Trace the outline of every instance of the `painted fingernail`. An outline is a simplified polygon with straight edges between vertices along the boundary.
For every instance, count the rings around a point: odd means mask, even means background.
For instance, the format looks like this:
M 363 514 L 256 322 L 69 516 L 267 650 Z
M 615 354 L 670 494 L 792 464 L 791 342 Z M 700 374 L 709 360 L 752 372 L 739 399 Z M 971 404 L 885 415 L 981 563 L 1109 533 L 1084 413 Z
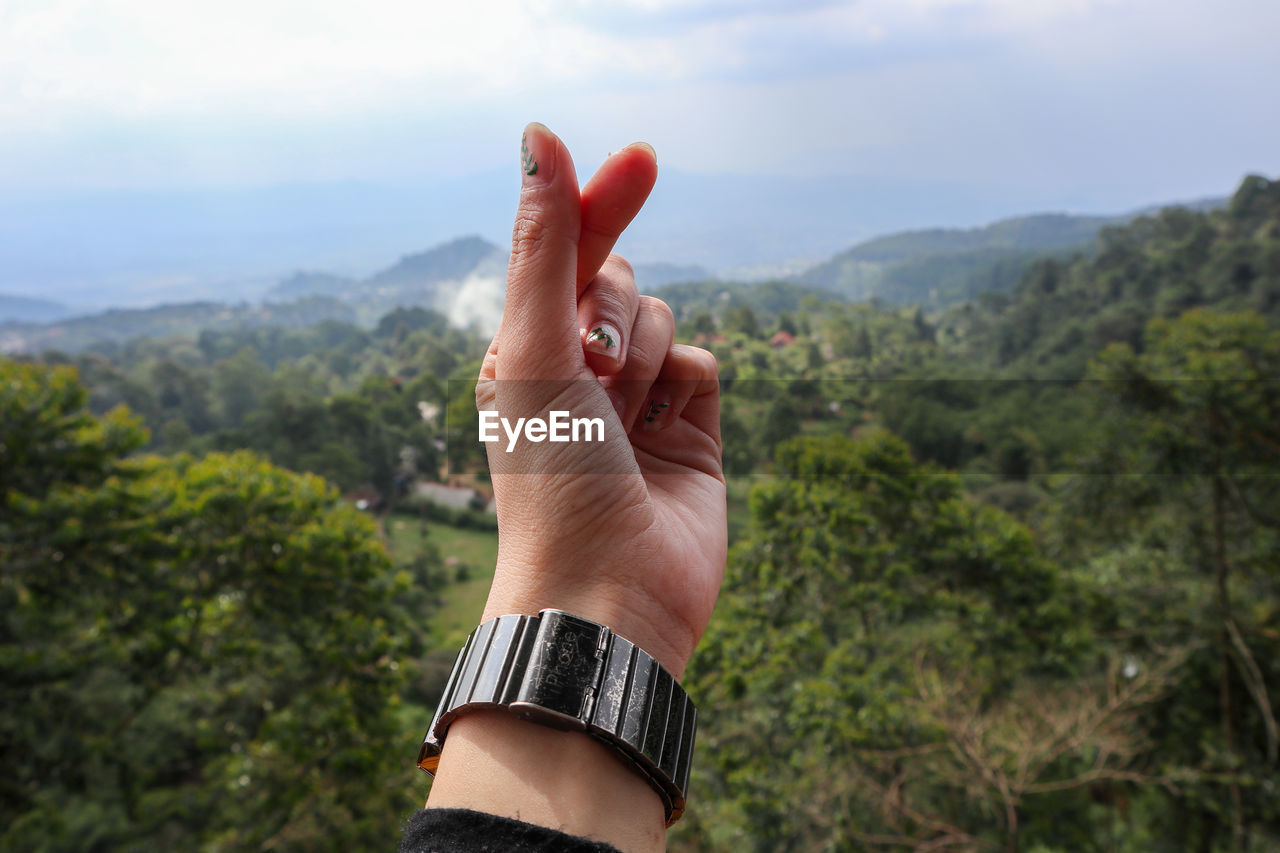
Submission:
M 608 323 L 600 323 L 591 327 L 586 336 L 584 343 L 584 349 L 589 352 L 594 352 L 615 360 L 620 358 L 620 348 L 621 338 L 616 328 Z
M 544 182 L 549 179 L 550 153 L 550 140 L 554 137 L 545 126 L 535 122 L 526 127 L 522 136 L 521 147 L 521 162 L 522 180 L 525 186 L 535 182 Z
M 667 393 L 661 392 L 656 392 L 647 404 L 643 414 L 644 428 L 645 432 L 657 432 L 670 424 L 668 415 L 670 406 Z

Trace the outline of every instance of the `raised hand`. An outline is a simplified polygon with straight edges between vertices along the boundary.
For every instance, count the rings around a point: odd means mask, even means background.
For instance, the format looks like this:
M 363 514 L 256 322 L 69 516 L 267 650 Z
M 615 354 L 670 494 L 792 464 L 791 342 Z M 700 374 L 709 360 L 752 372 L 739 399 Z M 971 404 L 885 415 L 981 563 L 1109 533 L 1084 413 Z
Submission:
M 647 198 L 657 173 L 652 148 L 639 143 L 612 155 L 580 193 L 568 149 L 546 128 L 533 124 L 526 132 L 523 186 L 516 220 L 503 326 L 485 358 L 477 389 L 478 404 L 513 424 L 520 418 L 547 418 L 552 410 L 604 421 L 603 441 L 540 442 L 503 440 L 487 444 L 498 507 L 500 534 L 499 562 L 485 617 L 555 606 L 603 623 L 643 646 L 679 677 L 710 616 L 724 566 L 726 541 L 724 484 L 720 463 L 718 384 L 714 357 L 704 350 L 672 343 L 675 322 L 662 301 L 638 294 L 629 265 L 609 250 Z
M 664 302 L 638 294 L 629 264 L 609 252 L 644 203 L 657 177 L 652 148 L 636 143 L 611 156 L 581 191 L 568 150 L 548 129 L 535 123 L 526 129 L 521 151 L 522 188 L 516 217 L 503 323 L 484 360 L 477 387 L 477 406 L 511 425 L 565 411 L 567 418 L 601 422 L 600 440 L 555 443 L 528 431 L 487 445 L 498 510 L 500 555 L 483 619 L 556 607 L 604 624 L 652 654 L 678 679 L 706 626 L 723 576 L 727 543 L 725 493 L 720 450 L 718 380 L 714 357 L 701 349 L 673 344 L 674 320 Z M 512 817 L 611 843 L 623 850 L 660 850 L 665 848 L 665 808 L 650 785 L 606 747 L 581 733 L 558 731 L 496 711 L 474 711 L 452 722 L 428 806 L 469 808 Z

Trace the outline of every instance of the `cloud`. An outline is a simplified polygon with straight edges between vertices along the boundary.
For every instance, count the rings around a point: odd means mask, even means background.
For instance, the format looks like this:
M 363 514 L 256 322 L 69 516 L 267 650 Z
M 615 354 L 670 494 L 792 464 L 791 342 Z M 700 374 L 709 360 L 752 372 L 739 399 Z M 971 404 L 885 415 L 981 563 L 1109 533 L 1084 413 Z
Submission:
M 486 98 L 537 95 L 557 87 L 576 91 L 657 86 L 712 79 L 807 74 L 863 64 L 889 62 L 995 31 L 1018 31 L 1071 13 L 1083 15 L 1103 0 L 983 0 L 895 0 L 772 2 L 640 0 L 610 4 L 563 0 L 456 3 L 386 0 L 358 6 L 344 0 L 220 0 L 216 3 L 183 3 L 170 0 L 7 0 L 0 13 L 0 117 L 10 129 L 54 125 L 84 116 L 225 115 L 333 115 L 398 105 L 421 109 L 450 107 Z
M 503 0 L 470 3 L 385 0 L 356 6 L 347 0 L 223 0 L 190 4 L 170 0 L 2 0 L 0 18 L 0 184 L 19 175 L 102 175 L 123 181 L 201 175 L 211 180 L 284 180 L 393 174 L 417 165 L 460 173 L 506 162 L 510 137 L 526 119 L 542 119 L 596 157 L 632 138 L 652 139 L 666 164 L 727 171 L 958 170 L 975 179 L 1021 166 L 1025 178 L 1064 170 L 1065 159 L 1160 145 L 1162 137 L 1197 138 L 1209 120 L 1224 131 L 1203 157 L 1228 158 L 1232 144 L 1277 147 L 1280 131 L 1255 101 L 1260 82 L 1280 77 L 1280 7 L 1271 0 L 782 0 Z
M 297 113 L 340 112 L 371 103 L 449 105 L 495 93 L 533 89 L 594 72 L 609 59 L 627 61 L 625 44 L 582 44 L 573 37 L 579 28 L 531 4 L 510 1 L 490 4 L 430 3 L 400 0 L 358 6 L 342 0 L 221 0 L 217 3 L 179 3 L 168 0 L 120 0 L 111 4 L 37 0 L 8 0 L 0 19 L 0 112 L 9 120 L 50 120 L 83 111 L 120 116 L 273 112 Z

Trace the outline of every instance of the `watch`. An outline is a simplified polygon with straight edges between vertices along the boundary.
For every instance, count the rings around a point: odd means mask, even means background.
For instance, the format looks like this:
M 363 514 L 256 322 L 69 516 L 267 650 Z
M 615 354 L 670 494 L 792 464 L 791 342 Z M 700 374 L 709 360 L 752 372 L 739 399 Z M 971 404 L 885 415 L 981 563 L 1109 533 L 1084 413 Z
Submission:
M 559 729 L 582 731 L 616 751 L 651 784 L 664 802 L 668 827 L 684 813 L 696 727 L 696 709 L 682 687 L 651 655 L 603 625 L 556 609 L 544 609 L 537 615 L 503 615 L 482 623 L 468 638 L 458 656 L 418 755 L 418 767 L 434 776 L 449 726 L 460 714 L 477 709 L 505 709 L 525 719 Z

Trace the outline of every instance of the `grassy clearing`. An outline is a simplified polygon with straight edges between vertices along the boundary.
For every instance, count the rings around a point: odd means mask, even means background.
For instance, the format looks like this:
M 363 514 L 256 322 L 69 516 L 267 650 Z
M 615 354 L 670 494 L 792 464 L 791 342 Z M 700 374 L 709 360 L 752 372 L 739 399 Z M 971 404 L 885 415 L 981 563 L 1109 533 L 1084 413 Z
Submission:
M 454 650 L 460 648 L 469 633 L 479 622 L 492 579 L 497 556 L 497 536 L 496 532 L 457 528 L 435 521 L 427 521 L 401 516 L 390 516 L 384 520 L 383 528 L 388 548 L 395 563 L 401 565 L 411 562 L 426 546 L 435 546 L 444 561 L 457 561 L 448 568 L 448 581 L 440 590 L 440 606 L 431 616 L 430 635 L 434 648 Z M 735 541 L 745 531 L 749 518 L 747 495 L 755 480 L 750 477 L 729 479 L 728 500 L 730 542 Z
M 440 607 L 431 617 L 430 637 L 437 648 L 459 649 L 469 633 L 478 624 L 492 579 L 497 556 L 497 536 L 495 532 L 455 528 L 439 522 L 392 516 L 385 521 L 384 530 L 391 555 L 396 564 L 408 563 L 425 547 L 432 546 L 438 550 L 447 567 L 449 582 L 440 590 Z

